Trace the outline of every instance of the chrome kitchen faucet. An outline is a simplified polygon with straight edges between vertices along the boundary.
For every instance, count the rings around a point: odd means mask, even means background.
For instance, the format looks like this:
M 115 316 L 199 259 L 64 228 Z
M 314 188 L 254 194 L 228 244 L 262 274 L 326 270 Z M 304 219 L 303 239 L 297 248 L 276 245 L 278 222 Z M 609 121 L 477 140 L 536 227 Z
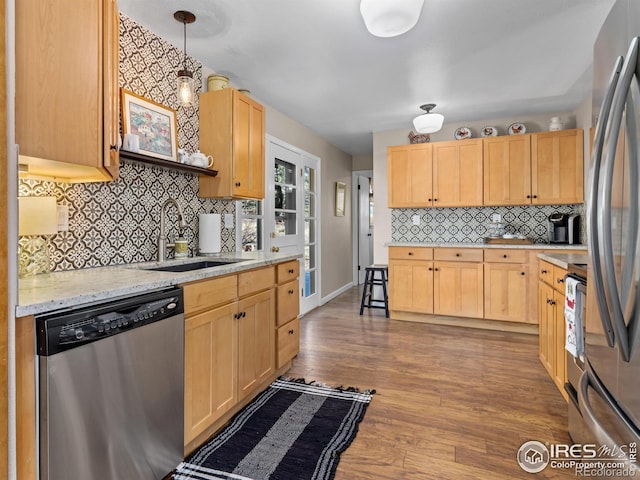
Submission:
M 169 198 L 164 203 L 161 210 L 160 223 L 160 230 L 158 238 L 158 254 L 157 259 L 160 263 L 166 260 L 166 251 L 167 247 L 174 247 L 175 243 L 167 243 L 167 240 L 165 232 L 165 221 L 166 211 L 169 205 L 173 204 L 176 208 L 178 212 L 178 227 L 181 229 L 186 227 L 186 224 L 182 210 L 180 206 L 175 199 Z

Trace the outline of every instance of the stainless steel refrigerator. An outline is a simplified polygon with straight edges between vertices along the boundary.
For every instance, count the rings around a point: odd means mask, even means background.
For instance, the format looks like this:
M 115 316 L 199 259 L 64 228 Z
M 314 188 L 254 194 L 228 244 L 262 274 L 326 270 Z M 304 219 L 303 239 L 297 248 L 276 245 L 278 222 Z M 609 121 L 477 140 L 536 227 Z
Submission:
M 582 375 L 578 392 L 579 407 L 593 443 L 620 447 L 621 451 L 627 450 L 626 461 L 634 464 L 633 455 L 628 455 L 628 446 L 634 442 L 640 446 L 640 197 L 640 0 L 618 0 L 612 8 L 597 39 L 594 49 L 593 108 L 595 131 L 592 154 L 587 220 L 590 264 L 590 291 L 596 298 L 593 309 L 587 311 L 585 338 L 585 371 Z

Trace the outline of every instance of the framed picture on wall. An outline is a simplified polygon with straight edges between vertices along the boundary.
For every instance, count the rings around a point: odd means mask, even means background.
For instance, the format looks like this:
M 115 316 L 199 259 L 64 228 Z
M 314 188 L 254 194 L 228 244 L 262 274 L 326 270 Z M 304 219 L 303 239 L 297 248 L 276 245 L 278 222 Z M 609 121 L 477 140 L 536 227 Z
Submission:
M 340 182 L 336 182 L 336 186 L 335 203 L 336 201 L 335 210 L 335 216 L 345 216 L 346 200 L 346 193 L 347 187 L 346 183 Z
M 123 136 L 128 134 L 137 135 L 139 139 L 139 153 L 166 160 L 177 161 L 177 153 L 178 143 L 176 111 L 168 107 L 138 95 L 121 87 L 121 103 Z

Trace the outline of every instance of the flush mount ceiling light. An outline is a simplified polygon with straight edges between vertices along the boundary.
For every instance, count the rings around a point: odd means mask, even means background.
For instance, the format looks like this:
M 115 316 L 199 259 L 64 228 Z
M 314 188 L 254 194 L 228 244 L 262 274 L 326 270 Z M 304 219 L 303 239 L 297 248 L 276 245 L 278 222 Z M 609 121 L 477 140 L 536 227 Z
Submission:
M 425 113 L 414 118 L 413 122 L 415 130 L 419 133 L 433 133 L 439 131 L 443 125 L 444 117 L 442 114 L 435 113 L 431 113 L 431 110 L 436 107 L 436 104 L 425 104 L 420 106 L 421 109 L 425 111 Z
M 178 71 L 177 76 L 177 93 L 179 104 L 183 106 L 193 106 L 195 102 L 195 83 L 192 72 L 188 70 L 187 65 L 186 42 L 186 25 L 195 22 L 196 18 L 193 13 L 186 11 L 176 11 L 173 17 L 184 25 L 184 62 L 183 69 Z
M 361 0 L 360 7 L 360 11 L 365 23 L 366 27 L 371 34 L 380 37 L 392 37 L 400 35 L 408 31 L 416 25 L 423 7 L 424 0 Z

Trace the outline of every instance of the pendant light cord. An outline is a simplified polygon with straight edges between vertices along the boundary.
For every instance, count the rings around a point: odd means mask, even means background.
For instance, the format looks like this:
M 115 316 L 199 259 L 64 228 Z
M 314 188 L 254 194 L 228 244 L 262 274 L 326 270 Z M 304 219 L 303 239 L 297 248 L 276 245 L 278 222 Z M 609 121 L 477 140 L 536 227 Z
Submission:
M 184 32 L 184 51 L 183 49 L 184 55 L 184 70 L 188 70 L 187 67 L 187 62 L 186 43 L 186 28 L 187 24 L 186 19 L 183 20 Z

